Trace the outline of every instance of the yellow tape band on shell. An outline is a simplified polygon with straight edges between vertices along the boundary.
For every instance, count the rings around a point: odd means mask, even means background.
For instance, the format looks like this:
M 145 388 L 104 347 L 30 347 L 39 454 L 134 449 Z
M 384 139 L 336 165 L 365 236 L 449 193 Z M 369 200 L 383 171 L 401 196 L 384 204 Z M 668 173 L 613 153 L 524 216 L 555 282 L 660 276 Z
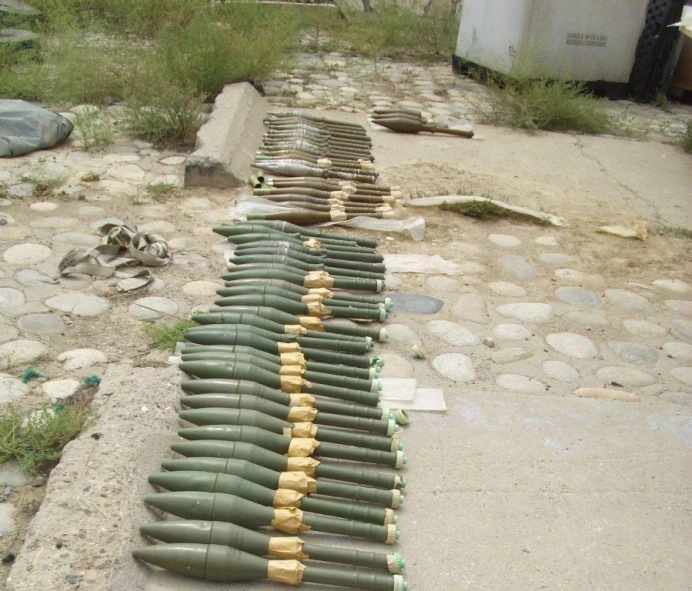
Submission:
M 321 303 L 323 299 L 321 295 L 313 293 L 308 294 L 301 297 L 301 301 L 304 303 L 317 302 Z
M 306 329 L 305 329 L 300 325 L 285 325 L 285 333 L 288 334 L 292 334 L 303 335 L 306 333 Z
M 333 221 L 345 221 L 348 219 L 346 214 L 345 212 L 337 211 L 332 211 L 334 210 L 330 211 L 330 219 Z
M 280 473 L 278 487 L 285 489 L 290 489 L 306 495 L 310 493 L 316 492 L 317 484 L 316 480 L 305 473 L 301 471 L 292 471 L 290 472 L 284 472 Z
M 290 421 L 291 412 L 294 408 L 297 409 L 303 408 L 307 409 L 311 412 L 317 413 L 317 410 L 312 408 L 316 398 L 308 394 L 298 393 L 296 394 L 289 394 L 289 419 Z
M 291 438 L 315 438 L 318 431 L 318 427 L 311 422 L 297 422 L 291 430 Z
M 293 438 L 289 443 L 289 447 L 287 453 L 284 455 L 291 457 L 310 458 L 319 446 L 319 442 L 314 439 L 308 438 Z
M 329 288 L 333 287 L 334 283 L 334 279 L 332 277 L 321 275 L 323 274 L 309 273 L 304 279 L 303 286 L 309 288 Z
M 280 361 L 281 365 L 300 365 L 305 368 L 305 359 L 303 354 L 299 352 L 286 352 L 280 354 Z
M 387 534 L 386 538 L 385 543 L 390 545 L 396 543 L 397 539 L 397 529 L 395 525 L 386 525 L 387 530 Z
M 329 312 L 325 307 L 321 302 L 310 302 L 306 303 L 307 310 L 309 315 L 316 316 L 322 316 L 328 314 Z
M 313 330 L 324 331 L 324 327 L 323 323 L 321 319 L 313 316 L 301 316 L 300 318 L 301 326 L 306 329 Z
M 303 384 L 303 380 L 300 376 L 288 375 L 280 375 L 280 387 L 281 391 L 288 393 L 296 393 L 300 392 Z
M 274 518 L 271 522 L 271 526 L 278 530 L 286 533 L 295 534 L 304 531 L 310 530 L 309 526 L 303 524 L 303 513 L 300 509 L 294 508 L 280 508 L 274 510 Z
M 302 560 L 310 557 L 302 551 L 304 543 L 300 538 L 294 537 L 271 537 L 268 546 L 268 554 L 276 558 Z
M 301 406 L 295 406 L 290 408 L 286 420 L 293 423 L 312 423 L 317 415 L 318 411 L 310 406 L 303 405 Z
M 309 293 L 313 293 L 321 295 L 324 299 L 329 299 L 333 298 L 333 292 L 325 288 L 314 288 L 309 290 Z
M 299 365 L 284 365 L 280 367 L 279 373 L 280 375 L 295 376 L 301 376 L 305 370 L 304 368 Z
M 299 353 L 301 349 L 299 343 L 285 343 L 281 342 L 277 344 L 279 354 L 286 353 Z
M 296 560 L 269 560 L 268 567 L 267 578 L 273 581 L 296 586 L 302 585 L 304 573 L 306 566 Z
M 299 507 L 303 495 L 297 491 L 289 489 L 283 489 L 279 488 L 275 493 L 273 497 L 273 507 L 278 508 L 282 508 Z
M 303 245 L 310 248 L 321 248 L 321 243 L 317 240 L 315 238 L 311 238 L 305 241 L 304 240 Z
M 302 472 L 314 478 L 316 468 L 321 462 L 309 457 L 287 457 L 287 472 L 297 471 Z

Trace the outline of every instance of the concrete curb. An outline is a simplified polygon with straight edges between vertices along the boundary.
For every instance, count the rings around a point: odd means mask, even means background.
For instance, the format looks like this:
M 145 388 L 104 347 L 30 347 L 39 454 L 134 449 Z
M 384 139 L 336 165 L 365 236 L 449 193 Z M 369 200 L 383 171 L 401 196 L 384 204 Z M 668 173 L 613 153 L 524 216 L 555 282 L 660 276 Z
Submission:
M 224 189 L 238 186 L 246 183 L 251 173 L 251 164 L 254 160 L 254 153 L 261 143 L 264 127 L 263 120 L 268 108 L 267 101 L 248 83 L 244 82 L 226 86 L 216 98 L 214 108 L 210 118 L 200 129 L 197 134 L 196 149 L 187 159 L 185 166 L 185 187 L 204 186 Z
M 139 537 L 139 526 L 155 518 L 145 507 L 141 498 L 152 491 L 146 476 L 160 470 L 160 459 L 170 454 L 169 445 L 176 440 L 177 413 L 180 373 L 177 368 L 133 368 L 130 364 L 110 365 L 93 402 L 98 414 L 97 423 L 66 446 L 61 461 L 50 475 L 45 499 L 31 523 L 26 539 L 7 580 L 6 591 L 34 591 L 41 588 L 55 591 L 131 589 L 142 589 L 149 569 L 135 562 L 130 555 L 133 548 L 147 543 Z

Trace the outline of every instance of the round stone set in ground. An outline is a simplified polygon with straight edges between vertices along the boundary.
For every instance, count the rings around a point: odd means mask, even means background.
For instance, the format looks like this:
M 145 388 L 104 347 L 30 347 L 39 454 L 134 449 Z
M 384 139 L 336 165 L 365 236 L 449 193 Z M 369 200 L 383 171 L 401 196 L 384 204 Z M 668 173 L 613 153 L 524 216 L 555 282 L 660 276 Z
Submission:
M 129 306 L 128 310 L 131 316 L 140 320 L 149 321 L 156 320 L 163 317 L 167 317 L 176 316 L 178 309 L 178 305 L 173 301 L 167 298 L 159 297 L 145 297 L 137 300 Z

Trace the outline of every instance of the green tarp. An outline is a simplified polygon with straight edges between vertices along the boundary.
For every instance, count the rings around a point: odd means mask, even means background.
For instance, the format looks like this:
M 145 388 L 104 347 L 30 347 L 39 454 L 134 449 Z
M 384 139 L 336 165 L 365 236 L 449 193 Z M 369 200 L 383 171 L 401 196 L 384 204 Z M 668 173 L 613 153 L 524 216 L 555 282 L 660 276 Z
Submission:
M 74 127 L 72 123 L 63 116 L 21 100 L 1 99 L 0 104 L 0 157 L 13 157 L 50 147 L 63 141 L 72 133 Z

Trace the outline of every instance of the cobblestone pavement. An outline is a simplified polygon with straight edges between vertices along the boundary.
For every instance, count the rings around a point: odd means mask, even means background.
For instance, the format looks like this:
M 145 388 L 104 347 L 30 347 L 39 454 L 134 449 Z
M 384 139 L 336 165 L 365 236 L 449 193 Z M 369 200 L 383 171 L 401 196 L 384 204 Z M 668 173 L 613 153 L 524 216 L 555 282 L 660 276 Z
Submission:
M 451 407 L 459 404 L 457 397 L 468 388 L 502 397 L 528 396 L 531 401 L 592 398 L 654 406 L 667 418 L 652 428 L 665 430 L 687 447 L 691 445 L 689 408 L 692 404 L 692 281 L 685 263 L 689 242 L 659 237 L 647 243 L 648 251 L 611 237 L 591 238 L 602 247 L 595 251 L 574 229 L 554 230 L 506 221 L 481 223 L 435 210 L 423 211 L 430 229 L 423 244 L 395 235 L 380 235 L 383 253 L 439 254 L 457 266 L 454 275 L 389 273 L 389 289 L 438 297 L 445 305 L 433 316 L 395 312 L 389 321 L 390 342 L 379 350 L 387 361 L 385 376 L 416 377 L 422 387 L 443 387 Z M 181 189 L 185 153 L 158 149 L 116 133 L 116 142 L 102 152 L 82 152 L 78 137 L 57 148 L 1 162 L 0 249 L 0 373 L 0 407 L 12 403 L 22 410 L 34 410 L 72 396 L 84 376 L 102 374 L 106 364 L 161 365 L 167 356 L 152 349 L 141 329 L 143 322 L 185 318 L 197 306 L 212 302 L 227 246 L 210 228 L 226 216 L 237 192 Z M 264 86 L 275 105 L 323 106 L 356 112 L 395 100 L 428 109 L 440 117 L 475 122 L 467 96 L 482 97 L 482 87 L 454 75 L 446 65 L 415 66 L 383 61 L 374 77 L 368 62 L 333 53 L 321 59 L 305 57 L 299 69 Z M 120 220 L 166 237 L 173 254 L 173 264 L 153 270 L 158 279 L 140 293 L 117 293 L 117 279 L 94 279 L 84 276 L 55 279 L 60 258 L 72 248 L 87 248 L 100 242 L 95 229 L 106 220 Z M 659 138 L 669 140 L 689 114 L 688 107 L 656 108 L 620 103 L 610 105 L 615 112 L 627 109 L 636 121 L 656 124 Z M 0 507 L 0 530 L 11 551 L 17 552 L 29 518 L 18 505 L 21 495 L 13 493 Z M 11 485 L 21 492 L 33 482 L 15 468 L 2 470 L 0 485 Z M 30 365 L 51 378 L 23 384 L 17 377 Z M 412 360 L 409 349 L 418 342 L 427 354 L 426 360 Z M 117 107 L 103 111 L 117 124 Z
M 264 83 L 264 89 L 273 104 L 291 107 L 336 109 L 351 112 L 364 112 L 374 106 L 388 106 L 395 104 L 432 112 L 439 120 L 453 123 L 475 123 L 479 120 L 478 109 L 487 110 L 487 88 L 472 79 L 455 74 L 447 61 L 428 64 L 418 64 L 382 59 L 376 64 L 369 58 L 348 56 L 336 51 L 319 56 L 311 52 L 299 55 L 297 68 Z M 671 141 L 685 132 L 687 122 L 692 116 L 692 106 L 673 102 L 662 107 L 634 103 L 630 101 L 604 102 L 604 109 L 615 118 L 624 135 L 640 139 L 644 137 L 660 141 Z

